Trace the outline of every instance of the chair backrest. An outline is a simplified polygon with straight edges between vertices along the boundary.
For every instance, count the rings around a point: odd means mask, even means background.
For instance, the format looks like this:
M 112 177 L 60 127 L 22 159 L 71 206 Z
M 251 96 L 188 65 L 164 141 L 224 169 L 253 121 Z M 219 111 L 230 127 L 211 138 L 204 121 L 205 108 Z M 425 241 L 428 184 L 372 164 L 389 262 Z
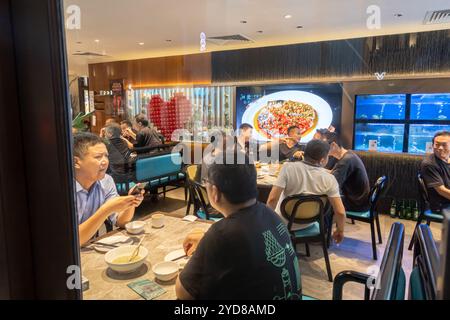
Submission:
M 179 173 L 181 170 L 182 159 L 180 153 L 169 153 L 171 154 L 158 155 L 150 157 L 144 158 L 139 158 L 136 163 L 136 181 L 147 181 L 158 178 L 173 175 Z
M 327 197 L 322 195 L 323 196 L 313 195 L 303 195 L 300 194 L 296 195 L 292 195 L 285 198 L 282 202 L 280 206 L 280 210 L 283 217 L 288 220 L 288 230 L 292 230 L 291 229 L 293 223 L 303 224 L 315 222 L 320 222 L 321 228 L 323 225 L 324 208 L 327 201 Z
M 437 279 L 439 274 L 440 262 L 440 256 L 430 228 L 427 224 L 421 224 L 416 228 L 414 237 L 415 241 L 414 248 L 414 269 L 417 273 L 417 276 L 412 279 L 417 283 L 410 282 L 411 289 L 409 295 L 418 297 L 419 296 L 426 300 L 435 300 L 437 295 Z M 412 290 L 420 291 L 418 292 L 412 292 Z
M 427 188 L 423 179 L 420 172 L 418 172 L 417 177 L 419 189 L 420 201 L 421 211 L 423 211 L 426 209 L 429 204 L 429 198 Z
M 197 174 L 198 169 L 198 165 L 189 165 L 186 169 L 187 178 L 191 181 L 195 181 L 195 178 Z
M 384 191 L 385 191 L 387 183 L 387 176 L 383 176 L 378 178 L 371 190 L 369 194 L 369 202 L 371 207 L 371 211 L 374 211 L 379 200 Z
M 370 298 L 372 300 L 404 300 L 406 282 L 405 275 L 402 266 L 404 235 L 404 224 L 397 222 L 392 225 L 389 237 L 383 257 L 380 267 L 375 286 Z

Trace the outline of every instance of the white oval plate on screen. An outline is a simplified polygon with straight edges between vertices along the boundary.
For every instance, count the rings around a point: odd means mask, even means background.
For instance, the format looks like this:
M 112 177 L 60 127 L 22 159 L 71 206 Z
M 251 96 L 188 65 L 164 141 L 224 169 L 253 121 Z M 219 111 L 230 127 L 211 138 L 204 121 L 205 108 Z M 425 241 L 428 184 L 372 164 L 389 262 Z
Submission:
M 331 125 L 333 118 L 332 110 L 329 104 L 322 98 L 318 95 L 303 91 L 289 90 L 281 91 L 264 96 L 257 100 L 249 104 L 242 118 L 242 123 L 248 123 L 253 125 L 255 116 L 259 110 L 266 106 L 269 101 L 284 100 L 291 100 L 297 102 L 305 103 L 311 105 L 316 110 L 318 118 L 317 125 L 305 136 L 303 136 L 301 142 L 307 142 L 311 140 L 315 133 L 315 129 L 323 128 L 327 128 Z M 267 141 L 268 139 L 260 132 L 253 130 L 253 139 Z

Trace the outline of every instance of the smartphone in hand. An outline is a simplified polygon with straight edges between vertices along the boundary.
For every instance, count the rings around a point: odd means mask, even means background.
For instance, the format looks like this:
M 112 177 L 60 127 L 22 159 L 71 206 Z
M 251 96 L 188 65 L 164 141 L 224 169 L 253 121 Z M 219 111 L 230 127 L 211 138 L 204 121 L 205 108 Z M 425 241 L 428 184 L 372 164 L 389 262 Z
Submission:
M 141 182 L 143 183 L 139 183 L 134 186 L 131 191 L 131 195 L 140 195 L 142 190 L 146 189 L 145 188 L 148 184 L 148 182 Z

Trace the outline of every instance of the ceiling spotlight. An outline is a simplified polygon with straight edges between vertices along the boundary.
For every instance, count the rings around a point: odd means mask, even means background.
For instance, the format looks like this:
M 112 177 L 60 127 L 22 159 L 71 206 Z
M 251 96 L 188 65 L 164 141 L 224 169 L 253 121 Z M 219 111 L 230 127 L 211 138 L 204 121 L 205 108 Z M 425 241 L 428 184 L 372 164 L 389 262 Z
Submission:
M 76 44 L 82 44 L 82 42 L 81 41 L 77 41 Z
M 299 29 L 302 29 L 304 27 L 300 25 L 295 28 Z
M 260 34 L 264 32 L 262 30 L 258 30 L 257 33 L 261 33 Z
M 292 15 L 288 14 L 284 16 L 285 19 L 289 19 L 292 18 Z
M 99 43 L 101 41 L 97 39 L 93 40 L 97 43 Z
M 401 17 L 404 15 L 400 13 L 397 13 L 393 15 L 396 17 Z
M 241 20 L 240 23 L 245 24 L 248 22 L 245 20 Z
M 171 39 L 167 39 L 164 41 L 168 42 L 172 42 L 172 40 Z
M 146 43 L 143 42 L 140 42 L 139 45 L 142 46 Z

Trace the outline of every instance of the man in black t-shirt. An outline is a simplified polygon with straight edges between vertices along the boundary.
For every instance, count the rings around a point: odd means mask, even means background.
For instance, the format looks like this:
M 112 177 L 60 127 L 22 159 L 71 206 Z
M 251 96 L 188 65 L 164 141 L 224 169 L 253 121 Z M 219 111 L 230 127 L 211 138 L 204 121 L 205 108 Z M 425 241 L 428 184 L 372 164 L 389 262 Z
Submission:
M 158 134 L 155 130 L 148 127 L 149 123 L 147 119 L 144 115 L 140 114 L 135 117 L 135 122 L 137 131 L 136 135 L 129 127 L 127 130 L 127 135 L 136 141 L 133 144 L 128 141 L 128 146 L 130 149 L 137 148 L 150 147 L 154 147 L 162 144 L 161 139 Z
M 450 165 L 449 161 L 450 157 L 450 131 L 442 131 L 437 133 L 436 133 L 433 139 L 433 149 L 434 153 L 426 157 L 421 164 L 421 175 L 427 187 L 430 204 L 430 209 L 433 211 L 440 212 L 445 207 L 450 206 Z
M 209 200 L 212 206 L 223 214 L 225 218 L 213 224 L 206 233 L 192 233 L 186 239 L 183 245 L 187 254 L 192 256 L 176 281 L 176 294 L 179 299 L 206 299 L 210 300 L 251 299 L 262 299 L 266 300 L 279 299 L 287 300 L 300 299 L 301 295 L 300 273 L 297 257 L 285 225 L 277 215 L 263 204 L 257 201 L 256 170 L 253 164 L 221 164 L 213 163 L 208 170 L 208 178 L 205 182 Z M 226 159 L 233 159 L 232 155 Z
M 349 211 L 364 212 L 370 209 L 369 199 L 370 185 L 366 169 L 361 159 L 353 152 L 342 147 L 342 144 L 336 132 L 329 132 L 325 135 L 330 147 L 329 155 L 337 159 L 337 161 L 331 172 L 335 177 L 340 187 L 343 203 L 346 210 Z
M 288 160 L 293 161 L 297 161 L 302 160 L 303 156 L 302 146 L 299 144 L 301 139 L 301 132 L 299 127 L 295 126 L 290 126 L 287 131 L 288 137 L 283 139 L 280 139 L 281 143 L 279 145 L 279 160 L 281 161 Z

